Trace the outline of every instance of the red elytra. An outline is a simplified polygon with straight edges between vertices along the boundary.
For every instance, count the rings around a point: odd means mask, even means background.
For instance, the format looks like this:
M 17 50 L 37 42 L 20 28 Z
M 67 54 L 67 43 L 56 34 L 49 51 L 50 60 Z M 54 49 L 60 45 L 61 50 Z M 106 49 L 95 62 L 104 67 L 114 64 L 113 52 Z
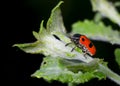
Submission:
M 94 56 L 96 53 L 96 49 L 92 42 L 84 35 L 79 34 L 75 34 L 69 38 L 72 40 L 70 41 L 74 42 L 75 45 L 81 49 L 83 49 L 81 50 L 85 53 L 83 54 L 89 54 L 87 55 Z M 75 47 L 71 50 L 73 51 L 75 48 Z M 69 44 L 68 42 L 67 46 Z
M 96 54 L 96 48 L 93 44 L 85 35 L 81 35 L 79 39 L 79 44 L 84 46 L 86 49 L 85 48 L 85 53 L 87 53 L 92 56 Z M 84 48 L 83 47 L 83 49 L 84 49 Z M 84 53 L 84 50 L 83 51 Z

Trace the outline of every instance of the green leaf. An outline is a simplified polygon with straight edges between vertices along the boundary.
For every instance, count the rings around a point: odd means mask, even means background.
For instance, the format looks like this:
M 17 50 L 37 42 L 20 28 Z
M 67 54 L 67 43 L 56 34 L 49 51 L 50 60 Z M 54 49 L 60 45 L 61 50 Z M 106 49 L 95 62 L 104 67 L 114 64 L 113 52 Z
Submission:
M 63 83 L 72 83 L 70 82 L 78 84 L 81 83 L 87 82 L 91 79 L 94 78 L 98 78 L 100 79 L 105 78 L 105 75 L 100 72 L 99 72 L 94 69 L 92 71 L 82 72 L 80 70 L 76 73 L 71 71 L 66 68 L 66 65 L 67 64 L 68 65 L 70 65 L 66 63 L 65 65 L 64 63 L 63 65 L 61 62 L 62 59 L 64 62 L 64 59 L 56 58 L 49 57 L 45 57 L 43 61 L 39 70 L 38 70 L 33 74 L 31 75 L 34 77 L 40 78 L 44 78 L 45 80 L 49 81 L 49 82 L 53 80 L 57 80 Z
M 60 6 L 63 2 L 64 1 L 60 1 L 58 4 L 58 5 L 55 6 L 51 12 L 50 18 L 48 19 L 47 26 L 47 31 L 51 33 L 52 35 L 56 35 L 61 39 L 66 42 L 71 41 L 67 39 L 65 35 L 66 35 L 66 29 L 65 29 L 62 17 L 61 13 Z
M 117 7 L 120 7 L 120 1 L 117 1 L 113 4 Z
M 83 21 L 85 22 L 79 21 L 77 22 L 72 25 L 72 32 L 74 33 L 78 33 L 83 34 L 87 36 L 92 39 L 97 40 L 109 42 L 112 44 L 119 44 L 120 46 L 120 33 L 118 31 L 112 30 L 113 29 L 109 26 L 105 26 L 102 22 L 96 23 L 92 21 L 88 20 Z
M 88 63 L 85 63 L 78 60 L 68 60 L 70 59 L 59 60 L 62 62 L 60 63 L 66 66 L 66 68 L 67 68 L 74 72 L 78 72 L 80 70 L 84 72 L 91 71 L 92 71 L 98 68 L 98 64 L 102 63 L 103 61 L 99 59 L 95 58 L 97 59 L 95 59 Z
M 115 59 L 119 66 L 120 66 L 120 48 L 117 48 L 115 51 Z
M 100 59 L 97 60 L 93 59 L 91 56 L 87 55 L 84 58 L 84 56 L 79 48 L 75 49 L 72 53 L 71 50 L 74 46 L 73 44 L 69 46 L 64 46 L 67 45 L 65 44 L 70 42 L 70 40 L 65 34 L 65 29 L 63 25 L 62 17 L 60 14 L 61 12 L 59 7 L 62 2 L 62 0 L 52 11 L 50 18 L 47 23 L 47 28 L 46 30 L 43 26 L 44 21 L 41 22 L 40 29 L 38 33 L 34 31 L 33 30 L 33 34 L 37 40 L 37 41 L 32 43 L 18 44 L 12 45 L 18 47 L 24 51 L 28 53 L 32 53 L 35 54 L 37 53 L 42 54 L 46 56 L 43 61 L 39 70 L 36 71 L 32 76 L 39 78 L 43 78 L 48 81 L 56 80 L 60 81 L 64 83 L 69 83 L 69 85 L 77 84 L 86 82 L 94 78 L 102 79 L 106 76 L 117 83 L 120 84 L 120 77 L 116 74 L 110 71 L 106 66 L 102 60 L 102 64 Z M 72 64 L 76 64 L 74 61 L 75 60 L 81 62 L 76 65 L 74 65 Z M 66 61 L 65 59 L 73 61 L 71 62 L 73 63 L 65 62 L 64 61 Z M 74 71 L 71 70 L 71 66 L 72 67 L 74 66 Z M 88 25 L 86 22 L 86 26 L 89 26 L 89 22 Z M 104 26 L 102 25 L 100 26 L 104 28 Z M 64 62 L 64 65 L 62 62 Z M 94 27 L 94 22 L 93 25 Z M 97 27 L 96 25 L 95 27 Z M 60 60 L 64 60 L 62 61 Z M 69 63 L 69 67 L 68 65 Z M 58 38 L 60 39 L 57 39 Z
M 64 26 L 63 21 L 61 14 L 60 6 L 63 2 L 64 1 L 60 1 L 58 5 L 52 9 L 54 10 L 51 11 L 50 19 L 49 17 L 47 24 L 47 28 L 49 31 L 50 32 L 53 34 L 60 32 L 61 33 L 66 33 L 66 30 Z
M 38 54 L 43 51 L 43 45 L 42 47 L 43 44 L 39 41 L 37 41 L 33 43 L 29 43 L 19 44 L 14 44 L 13 47 L 17 46 L 18 47 L 22 50 L 26 52 L 27 53 Z M 40 46 L 39 47 L 39 45 L 40 45 Z
M 60 15 L 61 13 L 59 6 L 63 3 L 62 1 L 52 10 L 50 18 L 48 20 L 47 25 L 47 29 L 45 29 L 43 25 L 44 21 L 42 21 L 40 25 L 40 29 L 38 33 L 34 31 L 33 30 L 33 34 L 37 40 L 37 41 L 33 43 L 17 44 L 13 45 L 18 47 L 27 53 L 40 54 L 44 54 L 46 56 L 58 57 L 70 59 L 79 59 L 79 60 L 84 62 L 88 62 L 92 60 L 92 58 L 88 56 L 89 58 L 86 59 L 81 53 L 83 52 L 77 52 L 75 51 L 71 52 L 71 51 L 74 46 L 66 46 L 65 47 L 66 43 L 70 42 L 70 40 L 65 34 L 65 29 L 63 25 L 62 16 Z M 59 38 L 61 39 L 59 40 L 55 38 L 57 37 L 54 37 L 54 35 L 58 37 Z M 77 50 L 77 51 L 81 51 L 79 50 L 81 49 Z
M 39 34 L 37 32 L 33 31 L 33 34 L 36 39 L 39 39 Z
M 107 17 L 108 18 L 113 22 L 119 25 L 120 27 L 120 15 L 113 4 L 111 3 L 113 2 L 109 2 L 106 0 L 91 0 L 91 3 L 93 7 L 93 11 L 98 11 L 103 17 Z

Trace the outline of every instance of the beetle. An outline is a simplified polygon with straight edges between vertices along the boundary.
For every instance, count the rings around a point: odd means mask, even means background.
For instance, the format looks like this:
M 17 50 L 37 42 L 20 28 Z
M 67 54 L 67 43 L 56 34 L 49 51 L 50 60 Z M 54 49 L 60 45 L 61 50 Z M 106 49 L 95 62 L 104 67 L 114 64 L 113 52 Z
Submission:
M 88 39 L 85 35 L 79 34 L 75 34 L 69 38 L 71 39 L 71 40 L 76 46 L 73 48 L 72 48 L 71 52 L 77 47 L 81 49 L 85 56 L 87 53 L 88 55 L 93 56 L 96 54 L 96 48 L 89 38 Z M 72 44 L 70 43 L 72 42 L 68 43 L 64 46 L 68 46 L 70 44 Z

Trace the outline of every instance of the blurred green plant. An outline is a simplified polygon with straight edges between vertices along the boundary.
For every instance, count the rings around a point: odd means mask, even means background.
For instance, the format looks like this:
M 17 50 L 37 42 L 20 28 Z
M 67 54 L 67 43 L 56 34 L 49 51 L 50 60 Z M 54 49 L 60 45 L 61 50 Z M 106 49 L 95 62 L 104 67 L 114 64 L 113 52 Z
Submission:
M 13 45 L 18 47 L 27 53 L 39 54 L 43 54 L 45 57 L 40 67 L 36 72 L 31 75 L 32 77 L 43 78 L 49 82 L 55 80 L 59 81 L 63 83 L 68 83 L 69 86 L 87 82 L 92 79 L 94 78 L 98 78 L 99 80 L 108 78 L 120 85 L 120 76 L 115 73 L 107 67 L 107 62 L 104 62 L 104 60 L 98 58 L 94 58 L 88 55 L 87 54 L 85 58 L 81 51 L 81 50 L 77 48 L 77 49 L 72 52 L 71 51 L 74 45 L 73 44 L 70 46 L 65 46 L 65 44 L 70 42 L 70 40 L 67 36 L 66 30 L 63 24 L 62 16 L 61 15 L 61 11 L 59 6 L 64 2 L 62 1 L 52 10 L 51 15 L 47 23 L 46 29 L 43 25 L 44 21 L 41 22 L 40 28 L 39 32 L 37 32 L 33 31 L 33 34 L 37 41 L 33 43 L 17 44 Z M 73 28 L 71 33 L 80 33 L 85 34 L 92 38 L 96 40 L 106 40 L 111 43 L 114 44 L 119 44 L 120 41 L 116 39 L 119 39 L 119 33 L 116 31 L 114 31 L 110 28 L 112 27 L 107 27 L 101 22 L 97 24 L 92 21 L 86 20 L 83 22 L 78 22 L 74 24 L 73 23 Z M 111 34 L 113 33 L 116 35 L 112 38 L 111 39 Z M 106 32 L 107 30 L 107 34 L 105 34 Z
M 113 22 L 119 25 L 120 27 L 120 15 L 114 5 L 114 4 L 111 3 L 113 2 L 109 2 L 106 0 L 90 0 L 93 8 L 93 11 L 98 12 L 101 16 L 101 18 L 104 18 L 105 17 L 109 19 Z M 115 3 L 116 7 L 117 5 L 118 7 L 120 2 Z
M 115 59 L 119 66 L 120 66 L 120 48 L 117 48 L 115 51 L 115 55 L 116 59 Z

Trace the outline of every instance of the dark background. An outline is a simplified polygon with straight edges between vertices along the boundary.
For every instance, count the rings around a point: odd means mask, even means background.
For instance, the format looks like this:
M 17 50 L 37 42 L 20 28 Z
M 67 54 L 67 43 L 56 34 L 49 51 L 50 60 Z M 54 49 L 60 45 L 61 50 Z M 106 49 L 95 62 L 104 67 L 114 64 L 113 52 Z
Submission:
M 59 1 L 60 0 L 15 0 L 8 2 L 9 5 L 7 6 L 6 15 L 7 13 L 6 26 L 7 26 L 5 30 L 6 30 L 7 37 L 8 43 L 8 55 L 5 62 L 5 73 L 7 76 L 5 77 L 6 81 L 5 83 L 18 86 L 18 85 L 23 86 L 23 85 L 30 86 L 28 85 L 35 86 L 67 86 L 67 84 L 63 84 L 59 82 L 55 81 L 54 81 L 51 83 L 49 83 L 43 80 L 44 79 L 39 79 L 30 77 L 30 75 L 34 73 L 39 67 L 42 61 L 43 57 L 43 55 L 38 55 L 28 54 L 15 47 L 12 47 L 13 44 L 20 43 L 27 43 L 36 41 L 32 34 L 32 31 L 38 31 L 39 29 L 40 24 L 41 20 L 45 20 L 45 22 L 46 22 L 50 15 L 50 11 L 56 6 Z M 90 19 L 90 20 L 93 19 L 94 15 L 94 11 L 93 13 L 92 10 L 91 4 L 89 0 L 64 0 L 64 4 L 62 4 L 61 8 L 65 26 L 67 28 L 68 32 L 71 30 L 71 25 L 75 22 L 79 20 Z M 97 57 L 104 57 L 105 61 L 109 61 L 109 62 L 108 66 L 114 71 L 119 74 L 120 74 L 118 67 L 114 60 L 115 59 L 114 54 L 114 49 L 119 46 L 115 45 L 110 45 L 112 44 L 97 41 L 93 41 L 95 44 L 97 48 Z M 80 86 L 97 86 L 106 85 L 113 86 L 117 86 L 115 83 L 108 79 L 104 80 L 98 81 L 98 79 L 94 79 L 84 84 L 80 84 Z M 105 19 L 106 24 L 112 23 L 110 21 L 108 22 L 107 23 Z M 116 28 L 116 25 L 112 25 L 115 26 Z

